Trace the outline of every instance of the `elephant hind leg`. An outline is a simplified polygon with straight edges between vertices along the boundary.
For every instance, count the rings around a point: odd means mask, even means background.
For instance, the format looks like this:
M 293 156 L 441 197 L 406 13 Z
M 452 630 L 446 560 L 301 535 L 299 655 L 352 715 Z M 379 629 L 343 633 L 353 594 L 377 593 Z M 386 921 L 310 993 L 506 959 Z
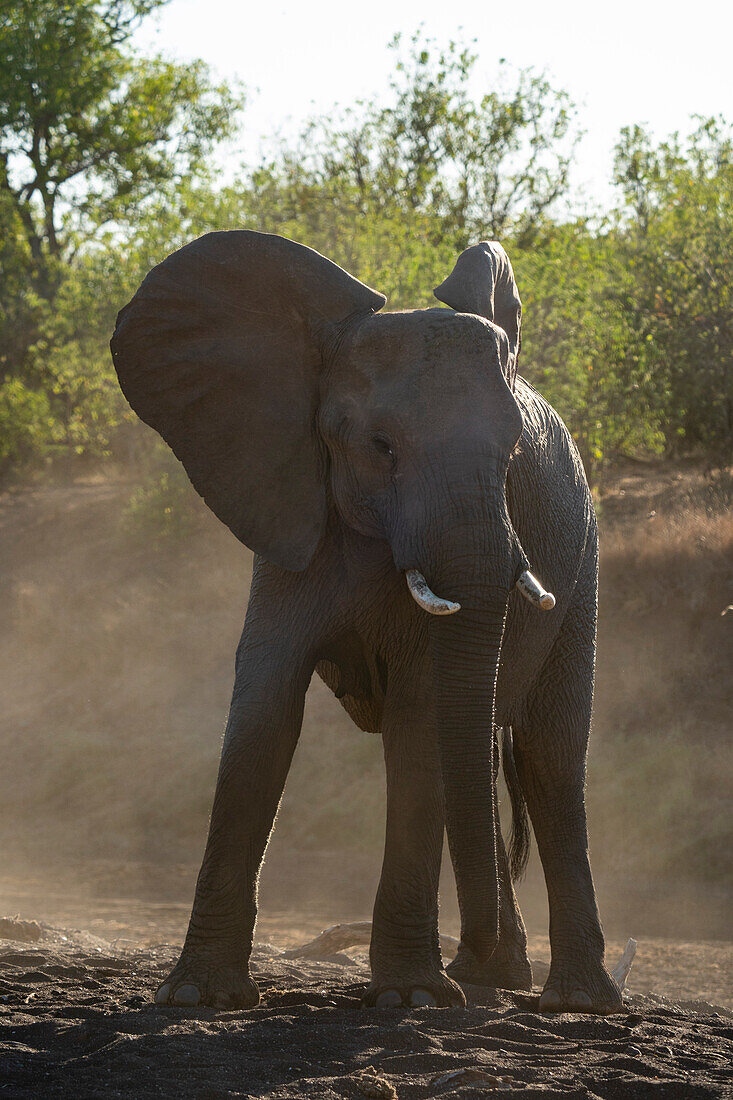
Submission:
M 520 783 L 526 798 L 547 885 L 550 916 L 551 969 L 539 1004 L 542 1011 L 570 1010 L 603 1013 L 621 1009 L 621 994 L 604 964 L 604 941 L 589 860 L 585 800 L 586 753 L 590 724 L 593 686 L 595 603 L 590 598 L 571 607 L 519 726 L 515 728 L 515 759 Z

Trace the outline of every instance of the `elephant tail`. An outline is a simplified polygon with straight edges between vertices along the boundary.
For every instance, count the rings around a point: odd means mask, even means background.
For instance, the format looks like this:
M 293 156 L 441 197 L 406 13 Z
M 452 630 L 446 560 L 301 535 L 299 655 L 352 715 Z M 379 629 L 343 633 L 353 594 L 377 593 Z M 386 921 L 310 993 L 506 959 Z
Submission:
M 526 870 L 530 852 L 531 836 L 526 803 L 515 765 L 512 731 L 508 726 L 502 728 L 502 757 L 503 769 L 512 809 L 512 826 L 509 850 L 509 866 L 512 880 L 516 882 L 522 878 Z

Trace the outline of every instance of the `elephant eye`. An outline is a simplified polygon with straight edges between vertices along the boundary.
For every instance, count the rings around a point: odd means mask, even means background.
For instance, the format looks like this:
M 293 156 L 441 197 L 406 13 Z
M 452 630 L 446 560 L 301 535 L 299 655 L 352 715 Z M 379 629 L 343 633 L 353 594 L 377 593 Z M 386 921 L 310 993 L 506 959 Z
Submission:
M 379 453 L 387 457 L 394 457 L 394 453 L 389 440 L 384 436 L 380 434 L 376 434 L 371 437 L 371 443 Z

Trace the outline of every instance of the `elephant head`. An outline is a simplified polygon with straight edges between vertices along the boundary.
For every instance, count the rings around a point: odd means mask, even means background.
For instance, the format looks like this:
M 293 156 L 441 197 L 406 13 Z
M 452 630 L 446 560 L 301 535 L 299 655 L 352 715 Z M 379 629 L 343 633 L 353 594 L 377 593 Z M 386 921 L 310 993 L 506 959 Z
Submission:
M 527 562 L 509 518 L 505 490 L 508 463 L 522 431 L 522 418 L 514 393 L 521 306 L 508 258 L 499 245 L 483 243 L 464 252 L 437 294 L 454 308 L 379 315 L 384 298 L 311 249 L 273 235 L 242 231 L 209 234 L 176 252 L 151 272 L 119 318 L 111 349 L 123 392 L 139 416 L 161 434 L 184 465 L 196 489 L 242 542 L 277 566 L 297 572 L 307 568 L 326 529 L 329 501 L 349 527 L 390 544 L 396 568 L 406 572 L 417 603 L 436 614 L 429 619 L 449 843 L 474 920 L 463 936 L 480 958 L 493 950 L 498 922 L 492 727 L 497 668 L 509 593 L 520 576 L 527 590 Z

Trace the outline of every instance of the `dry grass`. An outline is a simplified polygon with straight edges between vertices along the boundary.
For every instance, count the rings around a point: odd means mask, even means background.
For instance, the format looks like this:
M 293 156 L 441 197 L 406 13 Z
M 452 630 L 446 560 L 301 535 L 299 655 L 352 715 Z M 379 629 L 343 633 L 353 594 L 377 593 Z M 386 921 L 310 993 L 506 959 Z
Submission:
M 614 835 L 619 841 L 616 858 L 646 874 L 663 873 L 712 882 L 733 872 L 733 851 L 730 844 L 729 798 L 733 773 L 730 755 L 733 613 L 723 614 L 733 599 L 733 485 L 729 474 L 706 479 L 698 472 L 663 471 L 646 477 L 631 475 L 620 478 L 601 504 L 603 539 L 598 685 L 590 787 L 599 851 L 610 848 L 606 838 Z

